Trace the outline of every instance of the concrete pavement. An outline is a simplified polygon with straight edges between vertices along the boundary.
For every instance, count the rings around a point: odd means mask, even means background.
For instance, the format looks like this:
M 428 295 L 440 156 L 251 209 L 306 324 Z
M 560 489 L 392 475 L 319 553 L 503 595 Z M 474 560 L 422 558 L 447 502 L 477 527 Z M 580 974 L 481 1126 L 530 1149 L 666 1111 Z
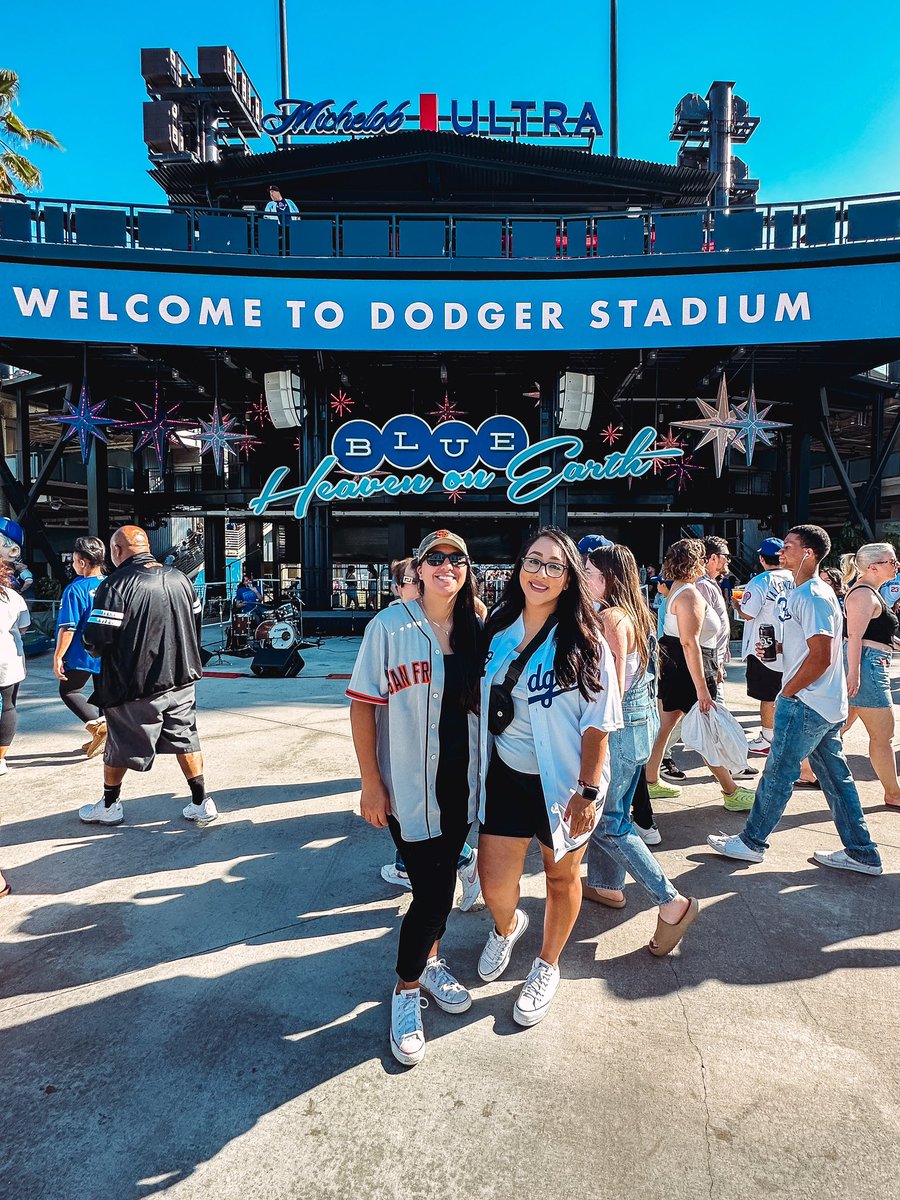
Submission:
M 238 678 L 209 677 L 199 687 L 206 776 L 223 816 L 202 832 L 180 818 L 187 793 L 173 759 L 124 783 L 125 824 L 112 830 L 80 825 L 74 810 L 100 795 L 101 766 L 80 758 L 80 728 L 56 697 L 48 657 L 33 662 L 20 699 L 20 728 L 2 785 L 1 863 L 15 894 L 0 902 L 0 1029 L 4 1081 L 0 1194 L 25 1200 L 113 1200 L 164 1194 L 174 1200 L 275 1198 L 638 1197 L 649 1199 L 895 1195 L 899 1175 L 900 813 L 884 811 L 859 728 L 847 745 L 887 874 L 875 879 L 814 866 L 811 851 L 839 845 L 820 792 L 797 792 L 764 864 L 748 867 L 707 853 L 706 833 L 741 829 L 697 759 L 680 799 L 657 804 L 661 862 L 682 891 L 701 898 L 702 916 L 676 955 L 657 961 L 644 949 L 656 923 L 647 898 L 629 881 L 621 913 L 585 905 L 562 963 L 563 982 L 547 1020 L 529 1031 L 513 1024 L 512 1003 L 540 943 L 543 885 L 537 852 L 530 853 L 522 900 L 532 919 L 505 978 L 482 986 L 474 969 L 490 925 L 487 913 L 453 914 L 443 948 L 450 966 L 472 988 L 476 1003 L 462 1018 L 427 1009 L 428 1056 L 419 1067 L 404 1070 L 389 1055 L 387 1021 L 398 920 L 409 901 L 378 876 L 394 847 L 355 815 L 358 783 L 343 689 L 359 641 L 348 637 L 303 653 L 308 665 L 296 680 L 257 680 L 242 659 L 212 670 L 236 670 Z M 726 689 L 731 710 L 755 729 L 737 667 Z

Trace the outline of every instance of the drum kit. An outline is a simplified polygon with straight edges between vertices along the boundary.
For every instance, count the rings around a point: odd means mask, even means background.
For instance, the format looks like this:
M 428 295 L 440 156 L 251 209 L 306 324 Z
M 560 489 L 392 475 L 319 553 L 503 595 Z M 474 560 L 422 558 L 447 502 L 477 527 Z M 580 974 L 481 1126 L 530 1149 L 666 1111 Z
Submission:
M 307 647 L 314 644 L 304 640 L 302 620 L 302 603 L 299 597 L 299 589 L 295 586 L 287 593 L 286 602 L 278 604 L 261 604 L 253 613 L 233 614 L 230 626 L 226 631 L 226 642 L 225 653 L 248 658 L 267 646 L 283 650 Z

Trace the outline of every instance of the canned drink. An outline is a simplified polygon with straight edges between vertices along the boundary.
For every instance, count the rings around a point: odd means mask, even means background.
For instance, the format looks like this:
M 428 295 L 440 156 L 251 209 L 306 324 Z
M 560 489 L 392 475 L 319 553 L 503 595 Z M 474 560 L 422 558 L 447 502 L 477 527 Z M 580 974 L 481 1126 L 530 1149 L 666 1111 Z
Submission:
M 775 661 L 777 657 L 777 646 L 775 636 L 775 630 L 774 626 L 768 624 L 764 624 L 759 627 L 758 641 L 762 649 L 761 656 L 761 660 L 767 662 Z

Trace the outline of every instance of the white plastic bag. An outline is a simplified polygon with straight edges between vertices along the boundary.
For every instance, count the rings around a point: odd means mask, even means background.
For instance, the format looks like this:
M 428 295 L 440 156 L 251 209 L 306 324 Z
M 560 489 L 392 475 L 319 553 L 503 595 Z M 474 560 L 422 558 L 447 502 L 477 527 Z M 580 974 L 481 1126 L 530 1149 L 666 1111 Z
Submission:
M 720 700 L 708 713 L 701 713 L 699 703 L 695 704 L 682 720 L 682 740 L 685 746 L 698 752 L 709 765 L 724 767 L 734 774 L 747 767 L 747 741 L 742 727 Z

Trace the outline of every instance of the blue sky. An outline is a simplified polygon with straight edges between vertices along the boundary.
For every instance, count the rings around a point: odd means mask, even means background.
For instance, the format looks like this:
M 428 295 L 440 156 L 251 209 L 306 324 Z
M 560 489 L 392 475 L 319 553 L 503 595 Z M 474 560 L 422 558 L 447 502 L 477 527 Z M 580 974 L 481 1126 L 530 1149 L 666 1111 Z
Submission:
M 896 68 L 900 31 L 900 6 L 883 0 L 812 0 L 770 6 L 679 4 L 666 0 L 620 0 L 620 154 L 671 163 L 677 147 L 667 140 L 675 104 L 685 92 L 705 92 L 714 78 L 732 79 L 762 123 L 750 143 L 739 152 L 762 183 L 761 198 L 776 201 L 900 190 L 900 89 Z M 141 46 L 174 46 L 193 67 L 197 44 L 229 44 L 236 50 L 268 107 L 278 92 L 276 0 L 179 0 L 132 4 L 43 0 L 36 11 L 25 5 L 7 5 L 3 14 L 0 65 L 19 71 L 22 91 L 19 113 L 26 123 L 51 129 L 66 146 L 65 154 L 36 151 L 46 196 L 160 203 L 164 197 L 148 176 L 140 113 L 145 93 L 139 70 Z M 461 0 L 446 5 L 390 6 L 350 0 L 316 6 L 288 0 L 292 92 L 306 99 L 358 99 L 363 105 L 436 91 L 443 100 L 496 99 L 502 112 L 510 99 L 559 99 L 578 109 L 585 98 L 594 101 L 605 129 L 608 124 L 608 9 L 606 0 L 555 5 L 528 0 L 505 6 Z

